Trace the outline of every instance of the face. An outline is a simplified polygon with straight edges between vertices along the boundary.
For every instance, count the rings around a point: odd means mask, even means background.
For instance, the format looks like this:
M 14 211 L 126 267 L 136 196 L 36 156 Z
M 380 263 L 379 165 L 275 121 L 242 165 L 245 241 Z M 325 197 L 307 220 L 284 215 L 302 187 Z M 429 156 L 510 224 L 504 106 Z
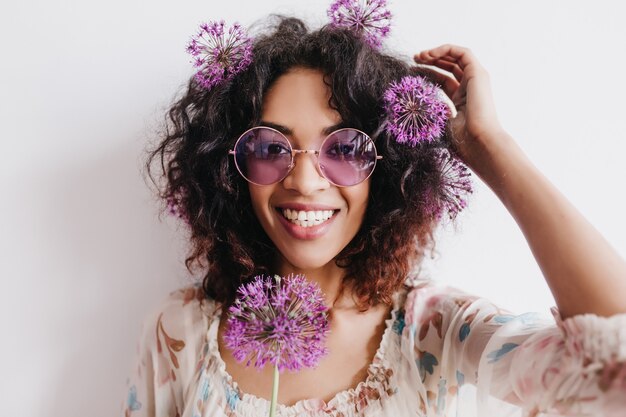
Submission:
M 280 182 L 270 185 L 257 185 L 248 183 L 253 209 L 262 226 L 281 254 L 282 266 L 304 270 L 320 268 L 332 261 L 336 256 L 354 237 L 361 226 L 367 205 L 369 194 L 370 180 L 348 187 L 337 187 L 324 178 L 318 170 L 317 157 L 313 154 L 295 154 L 295 166 L 288 176 Z M 285 135 L 295 149 L 309 149 L 318 150 L 325 136 L 324 130 L 341 122 L 340 114 L 329 107 L 330 90 L 323 82 L 323 75 L 319 71 L 302 68 L 295 68 L 276 80 L 265 97 L 262 110 L 262 122 L 289 129 L 292 133 Z

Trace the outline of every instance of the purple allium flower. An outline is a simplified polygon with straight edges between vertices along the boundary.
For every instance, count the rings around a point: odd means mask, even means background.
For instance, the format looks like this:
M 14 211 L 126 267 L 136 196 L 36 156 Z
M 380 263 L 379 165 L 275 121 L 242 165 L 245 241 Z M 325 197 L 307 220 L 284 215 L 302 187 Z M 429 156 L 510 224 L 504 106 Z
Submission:
M 460 211 L 467 207 L 467 196 L 473 192 L 472 186 L 471 175 L 468 167 L 464 164 L 447 149 L 442 148 L 437 151 L 437 160 L 441 177 L 440 178 L 438 196 L 439 203 L 435 215 L 439 220 L 446 212 L 450 219 L 454 219 Z
M 192 63 L 199 69 L 195 76 L 197 81 L 206 89 L 210 89 L 221 82 L 230 80 L 237 74 L 246 69 L 252 61 L 252 40 L 246 33 L 239 23 L 235 23 L 225 33 L 223 20 L 219 22 L 212 22 L 201 24 L 198 33 L 192 37 L 186 48 L 193 58 Z
M 174 217 L 180 218 L 188 224 L 190 223 L 184 206 L 184 199 L 186 194 L 183 189 L 183 191 L 168 195 L 166 199 L 166 205 L 168 213 Z
M 407 143 L 412 146 L 416 146 L 419 142 L 432 142 L 441 136 L 444 132 L 446 122 L 450 114 L 449 108 L 439 97 L 439 87 L 420 76 L 405 76 L 398 82 L 392 82 L 384 94 L 384 104 L 388 119 L 386 129 L 400 143 Z
M 346 27 L 353 30 L 362 36 L 369 45 L 375 48 L 379 48 L 382 44 L 382 40 L 388 33 L 390 29 L 390 23 L 391 13 L 385 9 L 386 5 L 386 0 L 337 0 L 332 3 L 327 12 L 328 16 L 331 20 L 332 25 L 340 27 Z
M 285 278 L 275 275 L 274 277 L 259 275 L 252 282 L 239 286 L 238 297 L 230 308 L 224 339 L 225 345 L 233 351 L 233 356 L 239 363 L 247 359 L 247 367 L 253 361 L 256 368 L 262 368 L 268 362 L 278 367 L 279 372 L 285 369 L 296 371 L 304 367 L 314 367 L 327 352 L 324 343 L 328 330 L 327 310 L 322 293 L 317 285 L 309 282 L 300 274 L 295 275 L 291 274 Z

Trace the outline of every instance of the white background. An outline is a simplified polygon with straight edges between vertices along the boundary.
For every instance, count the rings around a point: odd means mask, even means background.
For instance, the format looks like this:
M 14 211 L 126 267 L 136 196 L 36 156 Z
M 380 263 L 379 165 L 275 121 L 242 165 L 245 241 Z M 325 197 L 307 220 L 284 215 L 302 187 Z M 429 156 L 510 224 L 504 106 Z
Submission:
M 184 243 L 174 221 L 156 219 L 157 206 L 141 176 L 142 153 L 172 97 L 193 72 L 183 47 L 201 21 L 222 18 L 248 25 L 272 12 L 291 13 L 308 20 L 314 29 L 326 21 L 327 0 L 303 2 L 235 0 L 220 2 L 110 0 L 98 2 L 72 0 L 3 3 L 0 7 L 0 104 L 2 156 L 0 167 L 1 214 L 0 219 L 0 416 L 118 416 L 142 317 L 169 291 L 190 282 L 183 265 Z M 450 42 L 471 48 L 490 73 L 500 121 L 540 169 L 603 234 L 624 257 L 626 253 L 624 178 L 625 129 L 622 122 L 626 90 L 622 74 L 626 64 L 624 11 L 619 2 L 545 1 L 504 2 L 495 0 L 478 2 L 397 0 L 390 3 L 394 25 L 386 46 L 408 58 L 416 52 Z M 490 190 L 476 180 L 476 191 L 457 231 L 443 232 L 438 257 L 431 268 L 433 278 L 490 298 L 513 312 L 536 311 L 547 313 L 554 301 L 517 225 Z

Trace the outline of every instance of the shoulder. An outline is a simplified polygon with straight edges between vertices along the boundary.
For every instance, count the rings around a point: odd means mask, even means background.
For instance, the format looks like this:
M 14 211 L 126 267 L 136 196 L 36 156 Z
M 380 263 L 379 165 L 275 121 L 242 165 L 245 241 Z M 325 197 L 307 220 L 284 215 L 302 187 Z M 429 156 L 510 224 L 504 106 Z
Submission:
M 194 285 L 177 289 L 171 292 L 155 305 L 144 318 L 142 324 L 139 349 L 146 362 L 150 363 L 155 376 L 155 382 L 160 386 L 178 381 L 188 381 L 195 368 L 198 359 L 205 343 L 210 319 L 218 304 L 213 300 L 205 298 L 202 288 L 198 285 Z
M 142 325 L 142 333 L 154 340 L 155 344 L 159 344 L 161 336 L 170 340 L 174 337 L 185 339 L 202 336 L 206 332 L 209 320 L 217 308 L 217 304 L 214 300 L 206 298 L 200 284 L 182 287 L 169 293 L 157 303 L 152 308 L 144 318 Z M 182 344 L 175 344 L 176 348 L 180 346 L 182 351 Z
M 404 307 L 407 313 L 417 313 L 434 308 L 450 308 L 455 305 L 462 306 L 480 298 L 462 290 L 439 282 L 428 279 L 419 280 L 407 281 L 405 288 L 406 298 L 404 303 Z
M 470 314 L 474 310 L 490 304 L 489 301 L 460 289 L 430 280 L 415 280 L 413 281 L 408 281 L 405 288 L 405 298 L 403 304 L 405 315 L 405 320 L 407 324 L 419 325 L 425 322 L 437 322 L 444 324 L 455 317 Z
M 155 305 L 147 317 L 149 323 L 163 325 L 168 324 L 172 328 L 176 328 L 180 331 L 188 333 L 196 330 L 201 323 L 206 323 L 207 319 L 213 314 L 216 304 L 214 300 L 205 297 L 204 292 L 199 284 L 180 288 L 171 292 Z
M 476 334 L 489 335 L 495 332 L 505 324 L 511 322 L 516 316 L 509 311 L 496 305 L 487 298 L 478 296 L 454 287 L 431 281 L 422 280 L 413 283 L 406 293 L 406 299 L 404 303 L 405 324 L 409 330 L 406 335 L 413 342 L 422 344 L 439 345 L 449 335 L 451 341 L 464 342 L 471 333 Z M 527 324 L 534 317 L 534 313 L 527 313 L 519 316 L 519 321 Z

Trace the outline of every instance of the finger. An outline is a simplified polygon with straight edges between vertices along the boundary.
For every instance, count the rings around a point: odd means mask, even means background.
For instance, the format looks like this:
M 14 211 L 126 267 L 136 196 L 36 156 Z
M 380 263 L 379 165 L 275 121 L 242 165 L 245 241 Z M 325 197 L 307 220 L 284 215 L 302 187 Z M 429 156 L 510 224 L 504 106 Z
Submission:
M 464 73 L 462 69 L 455 63 L 443 60 L 438 60 L 431 62 L 431 64 L 447 71 L 454 75 L 454 76 L 459 83 L 462 81 Z
M 434 66 L 442 69 L 452 74 L 459 83 L 463 80 L 463 72 L 459 66 L 454 63 L 447 61 L 440 60 L 429 62 L 425 64 L 422 60 L 414 59 L 418 63 L 423 63 L 423 65 Z
M 418 64 L 421 72 L 426 74 L 429 77 L 435 82 L 442 86 L 445 93 L 450 97 L 456 92 L 460 85 L 460 83 L 454 78 L 448 75 L 441 72 L 428 67 L 428 65 Z
M 431 61 L 435 60 L 435 58 L 433 58 L 427 55 L 424 55 L 424 58 L 420 58 L 420 54 L 415 54 L 414 57 L 415 60 L 427 61 Z M 443 60 L 454 63 L 457 62 L 457 59 L 446 55 L 447 56 L 442 56 L 438 58 L 436 58 L 436 60 Z
M 425 61 L 416 60 L 416 62 L 422 62 L 431 65 L 436 66 L 449 72 L 453 74 L 457 81 L 461 82 L 463 77 L 464 71 L 456 62 L 452 62 L 444 59 L 439 59 L 435 60 Z
M 445 44 L 438 47 L 422 51 L 418 54 L 415 55 L 424 60 L 431 61 L 439 59 L 447 60 L 451 62 L 457 62 L 461 68 L 472 64 L 474 59 L 471 51 L 467 48 L 449 44 Z
M 415 62 L 424 63 L 429 65 L 433 65 L 446 70 L 454 75 L 458 82 L 461 82 L 463 75 L 463 70 L 458 64 L 456 59 L 448 56 L 444 56 L 440 58 L 435 59 L 427 58 L 422 59 L 420 54 L 416 54 L 414 57 Z
M 429 61 L 440 59 L 448 60 L 456 62 L 462 70 L 463 69 L 471 64 L 479 65 L 476 59 L 470 49 L 450 44 L 445 44 L 438 47 L 420 52 L 417 56 L 421 59 Z

